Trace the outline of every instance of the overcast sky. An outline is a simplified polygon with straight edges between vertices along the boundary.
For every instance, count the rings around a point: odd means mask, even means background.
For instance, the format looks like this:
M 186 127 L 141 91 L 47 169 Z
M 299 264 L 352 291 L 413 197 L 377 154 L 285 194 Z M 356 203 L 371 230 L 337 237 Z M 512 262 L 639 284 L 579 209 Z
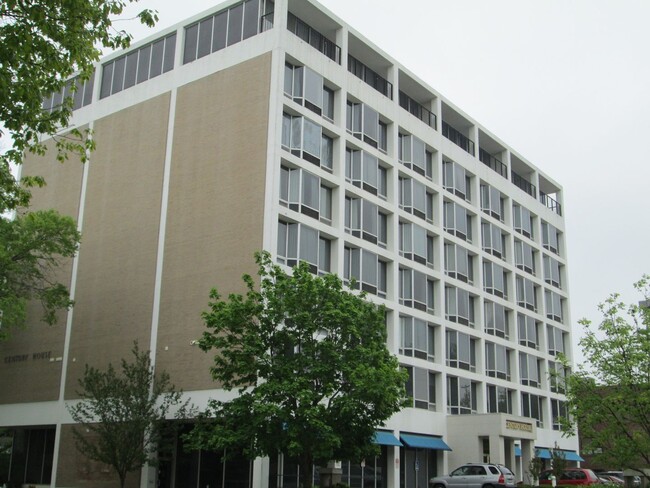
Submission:
M 584 317 L 600 321 L 596 305 L 616 290 L 628 303 L 640 300 L 631 284 L 650 271 L 650 227 L 648 218 L 650 173 L 649 147 L 650 129 L 650 0 L 323 0 L 322 4 L 442 94 L 563 186 L 572 316 L 575 339 L 581 334 L 577 320 Z M 157 28 L 167 27 L 221 2 L 206 0 L 142 0 L 137 6 L 158 9 L 160 20 Z M 137 41 L 151 32 L 130 25 Z M 579 350 L 574 344 L 574 353 L 579 360 Z

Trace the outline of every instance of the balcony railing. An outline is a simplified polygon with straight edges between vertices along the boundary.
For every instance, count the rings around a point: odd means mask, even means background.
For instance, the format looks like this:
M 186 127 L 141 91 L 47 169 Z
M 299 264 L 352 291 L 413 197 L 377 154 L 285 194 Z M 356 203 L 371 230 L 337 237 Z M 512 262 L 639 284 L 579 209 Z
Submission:
M 273 28 L 274 22 L 274 12 L 270 12 L 260 17 L 260 32 L 264 32 Z
M 291 13 L 288 14 L 288 30 L 337 63 L 341 65 L 341 49 L 338 45 L 331 41 L 314 29 Z
M 537 193 L 536 186 L 531 183 L 523 177 L 516 173 L 515 171 L 511 170 L 511 181 L 518 187 L 530 195 L 534 198 L 537 198 Z
M 482 148 L 479 147 L 479 160 L 503 177 L 507 179 L 507 166 L 501 161 Z
M 561 216 L 562 214 L 561 204 L 557 200 L 546 194 L 540 191 L 540 200 L 545 206 Z
M 442 135 L 447 138 L 467 152 L 475 156 L 475 149 L 474 142 L 447 123 L 443 119 L 442 124 Z
M 391 83 L 357 59 L 350 55 L 348 55 L 348 71 L 352 73 L 369 85 L 387 97 L 392 100 L 393 92 L 393 87 Z
M 434 129 L 437 129 L 437 116 L 433 113 L 401 91 L 399 93 L 399 105 L 413 115 Z

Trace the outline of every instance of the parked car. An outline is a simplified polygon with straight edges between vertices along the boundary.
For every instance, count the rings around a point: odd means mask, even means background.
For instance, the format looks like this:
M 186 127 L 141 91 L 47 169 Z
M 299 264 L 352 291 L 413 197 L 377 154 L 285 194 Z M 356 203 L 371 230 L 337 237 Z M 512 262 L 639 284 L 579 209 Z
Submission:
M 592 470 L 581 468 L 569 468 L 564 470 L 560 478 L 555 480 L 557 485 L 584 485 L 599 484 L 600 480 Z M 540 485 L 551 485 L 551 475 L 553 474 L 551 470 L 541 472 L 539 480 Z
M 601 481 L 603 484 L 607 484 L 617 486 L 622 486 L 625 484 L 624 480 L 616 476 L 611 475 L 602 473 L 596 473 L 598 477 Z
M 516 488 L 515 477 L 511 470 L 502 465 L 487 463 L 468 463 L 454 470 L 447 476 L 434 477 L 430 479 L 429 484 L 431 488 Z
M 625 478 L 623 474 L 623 471 L 606 471 L 598 473 L 598 476 L 604 475 L 609 476 L 614 476 L 620 479 L 620 480 L 624 480 Z M 632 476 L 632 485 L 635 487 L 639 487 L 641 484 L 641 478 L 638 476 Z

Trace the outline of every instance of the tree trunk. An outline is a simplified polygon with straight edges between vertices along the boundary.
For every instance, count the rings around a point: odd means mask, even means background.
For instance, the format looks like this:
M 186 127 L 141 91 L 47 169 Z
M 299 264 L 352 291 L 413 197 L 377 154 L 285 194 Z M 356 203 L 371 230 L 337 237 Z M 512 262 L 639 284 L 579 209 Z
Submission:
M 312 488 L 313 472 L 313 457 L 310 453 L 306 453 L 301 456 L 300 461 L 300 475 L 301 481 L 300 485 L 304 488 Z

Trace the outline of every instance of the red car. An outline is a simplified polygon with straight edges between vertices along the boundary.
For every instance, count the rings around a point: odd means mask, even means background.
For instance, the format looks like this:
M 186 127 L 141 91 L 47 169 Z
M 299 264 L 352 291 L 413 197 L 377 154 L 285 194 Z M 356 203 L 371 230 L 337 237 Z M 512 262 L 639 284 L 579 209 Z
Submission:
M 560 478 L 556 480 L 556 485 L 586 485 L 599 484 L 600 480 L 591 469 L 575 468 L 569 468 L 564 470 Z M 551 485 L 551 479 L 552 471 L 548 470 L 541 473 L 539 481 L 540 485 Z

